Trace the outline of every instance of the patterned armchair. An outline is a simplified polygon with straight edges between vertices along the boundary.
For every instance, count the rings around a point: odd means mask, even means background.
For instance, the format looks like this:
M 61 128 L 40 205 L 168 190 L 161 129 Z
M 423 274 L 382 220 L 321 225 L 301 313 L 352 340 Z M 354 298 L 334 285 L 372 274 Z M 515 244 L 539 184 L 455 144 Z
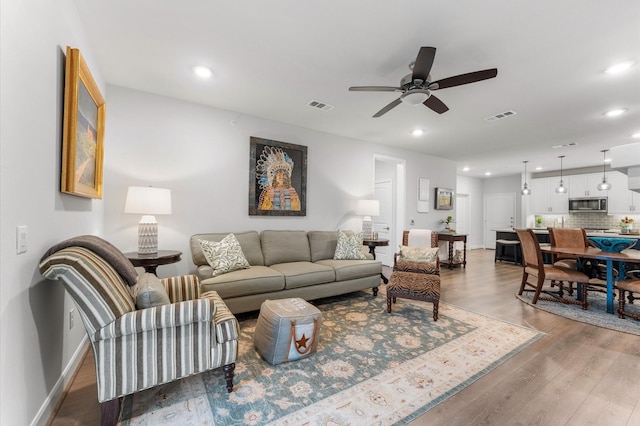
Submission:
M 214 290 L 200 294 L 198 278 L 194 274 L 158 280 L 164 287 L 170 303 L 138 310 L 130 288 L 138 283 L 138 274 L 128 259 L 116 247 L 96 236 L 82 236 L 65 241 L 50 248 L 41 260 L 40 271 L 47 279 L 60 279 L 76 304 L 90 341 L 95 357 L 98 394 L 98 399 L 102 404 L 102 424 L 115 424 L 119 416 L 121 397 L 148 388 L 223 366 L 228 393 L 232 391 L 239 332 L 237 320 Z
M 440 294 L 440 267 L 438 255 L 438 237 L 437 233 L 424 230 L 417 230 L 418 237 L 411 240 L 409 231 L 403 231 L 403 244 L 401 248 L 401 253 L 395 253 L 393 271 L 386 289 L 387 297 L 387 311 L 391 313 L 393 304 L 397 298 L 403 298 L 424 301 L 433 303 L 433 320 L 438 321 L 438 314 Z M 411 250 L 412 247 L 418 250 Z

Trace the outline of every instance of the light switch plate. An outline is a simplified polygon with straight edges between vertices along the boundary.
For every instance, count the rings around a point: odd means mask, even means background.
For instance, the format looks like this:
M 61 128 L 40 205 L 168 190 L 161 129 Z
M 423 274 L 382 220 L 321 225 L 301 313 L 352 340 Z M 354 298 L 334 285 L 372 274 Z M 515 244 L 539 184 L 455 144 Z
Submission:
M 27 252 L 27 245 L 28 237 L 27 233 L 28 227 L 26 226 L 18 226 L 16 229 L 16 250 L 17 254 L 19 254 Z

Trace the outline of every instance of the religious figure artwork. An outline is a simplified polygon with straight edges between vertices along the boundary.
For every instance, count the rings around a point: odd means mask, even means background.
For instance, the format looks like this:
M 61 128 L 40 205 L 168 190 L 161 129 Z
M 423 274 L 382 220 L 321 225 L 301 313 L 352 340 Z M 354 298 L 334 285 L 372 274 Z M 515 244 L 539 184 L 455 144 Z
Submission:
M 306 216 L 306 177 L 307 147 L 254 137 L 250 138 L 250 176 L 249 215 L 292 216 Z

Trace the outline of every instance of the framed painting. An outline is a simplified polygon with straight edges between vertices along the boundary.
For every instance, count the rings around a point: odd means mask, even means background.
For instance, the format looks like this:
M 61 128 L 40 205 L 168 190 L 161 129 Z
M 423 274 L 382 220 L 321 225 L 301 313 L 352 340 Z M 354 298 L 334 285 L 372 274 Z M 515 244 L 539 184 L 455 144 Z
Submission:
M 436 188 L 435 205 L 436 210 L 449 210 L 453 209 L 453 197 L 454 193 L 452 189 L 442 188 Z
M 78 49 L 67 47 L 66 54 L 62 153 L 61 186 L 61 192 L 89 198 L 102 198 L 103 172 L 103 145 L 105 121 L 105 101 L 87 66 Z
M 249 215 L 280 216 L 306 216 L 307 147 L 288 143 L 264 139 L 251 136 L 250 141 L 249 206 Z
M 430 196 L 429 183 L 429 179 L 423 177 L 419 177 L 418 180 L 417 203 L 417 213 L 425 213 L 429 212 L 429 202 Z

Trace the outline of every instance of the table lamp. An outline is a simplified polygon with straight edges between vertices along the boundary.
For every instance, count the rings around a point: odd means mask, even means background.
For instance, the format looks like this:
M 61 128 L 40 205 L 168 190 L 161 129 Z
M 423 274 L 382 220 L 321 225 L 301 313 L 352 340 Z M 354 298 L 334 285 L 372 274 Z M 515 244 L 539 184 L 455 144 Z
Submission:
M 357 206 L 357 214 L 364 216 L 363 219 L 362 226 L 363 238 L 368 239 L 373 239 L 373 225 L 372 216 L 379 216 L 380 212 L 380 204 L 378 200 L 359 200 Z
M 138 227 L 138 254 L 155 254 L 158 250 L 158 229 L 157 222 L 154 215 L 159 214 L 171 214 L 171 192 L 169 189 L 149 187 L 129 187 L 126 199 L 124 213 L 142 214 Z

